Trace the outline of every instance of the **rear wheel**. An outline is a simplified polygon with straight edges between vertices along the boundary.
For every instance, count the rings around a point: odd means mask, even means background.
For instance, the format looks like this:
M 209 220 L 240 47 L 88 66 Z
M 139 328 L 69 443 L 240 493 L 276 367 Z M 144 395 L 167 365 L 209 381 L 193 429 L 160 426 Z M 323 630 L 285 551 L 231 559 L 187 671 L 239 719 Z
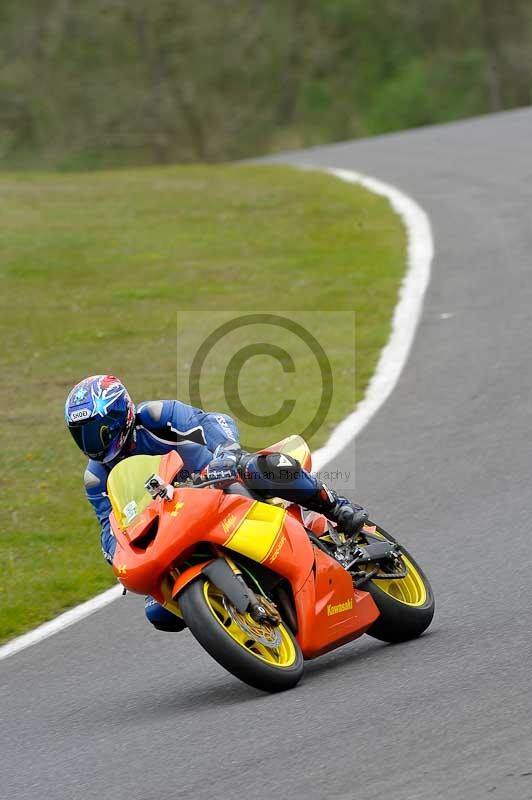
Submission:
M 361 587 L 370 593 L 380 612 L 380 616 L 367 631 L 368 634 L 382 641 L 391 642 L 400 642 L 419 637 L 429 627 L 434 615 L 435 605 L 434 596 L 428 579 L 421 568 L 407 550 L 388 533 L 378 526 L 373 530 L 374 524 L 368 524 L 373 536 L 398 544 L 401 554 L 397 567 L 406 572 L 406 576 L 401 578 L 386 577 L 387 574 L 393 575 L 393 571 L 388 572 L 380 571 L 376 577 L 370 580 Z
M 186 623 L 193 635 L 209 654 L 222 666 L 245 683 L 266 692 L 277 692 L 291 688 L 297 684 L 303 673 L 303 657 L 298 644 L 289 628 L 283 623 L 275 626 L 267 622 L 257 623 L 249 614 L 238 612 L 221 591 L 206 578 L 202 577 L 189 585 L 179 597 L 179 605 Z

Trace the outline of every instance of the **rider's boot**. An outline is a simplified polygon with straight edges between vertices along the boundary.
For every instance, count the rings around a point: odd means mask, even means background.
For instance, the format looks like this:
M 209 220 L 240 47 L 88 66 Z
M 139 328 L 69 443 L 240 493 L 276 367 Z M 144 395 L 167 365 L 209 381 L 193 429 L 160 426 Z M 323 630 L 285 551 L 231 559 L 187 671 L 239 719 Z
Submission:
M 338 531 L 349 535 L 353 535 L 357 533 L 368 519 L 368 515 L 363 507 L 351 502 L 346 498 L 339 495 L 324 484 L 318 481 L 318 488 L 315 495 L 309 499 L 305 501 L 305 507 L 311 510 L 322 514 L 337 525 Z

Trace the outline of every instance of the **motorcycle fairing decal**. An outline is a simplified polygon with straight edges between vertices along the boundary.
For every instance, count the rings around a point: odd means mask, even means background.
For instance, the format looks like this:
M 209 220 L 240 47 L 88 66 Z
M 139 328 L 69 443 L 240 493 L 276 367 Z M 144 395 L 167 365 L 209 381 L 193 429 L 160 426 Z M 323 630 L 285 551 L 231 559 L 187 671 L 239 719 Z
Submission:
M 222 520 L 221 525 L 223 529 L 226 534 L 233 530 L 236 525 L 238 521 L 237 517 L 233 514 L 229 514 Z
M 327 604 L 326 608 L 327 612 L 327 616 L 332 616 L 343 612 L 352 610 L 353 606 L 353 600 L 354 599 L 350 598 L 344 602 L 339 603 L 334 605 Z
M 269 552 L 263 562 L 269 566 L 271 566 L 278 557 L 287 541 L 286 537 L 283 532 L 280 536 L 278 536 Z
M 224 542 L 224 546 L 236 551 L 258 562 L 264 562 L 274 549 L 281 534 L 286 514 L 286 509 L 256 501 L 236 529 Z

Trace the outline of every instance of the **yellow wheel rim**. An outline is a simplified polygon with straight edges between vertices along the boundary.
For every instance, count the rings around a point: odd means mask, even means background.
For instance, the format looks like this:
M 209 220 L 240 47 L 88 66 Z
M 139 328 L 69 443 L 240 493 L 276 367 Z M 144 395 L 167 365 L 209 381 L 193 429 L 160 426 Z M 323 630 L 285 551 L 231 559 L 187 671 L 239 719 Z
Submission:
M 268 623 L 256 623 L 249 614 L 241 614 L 228 604 L 222 592 L 209 581 L 204 581 L 203 592 L 207 606 L 218 623 L 235 642 L 252 656 L 274 667 L 283 668 L 292 666 L 296 661 L 297 655 L 295 646 L 284 624 L 274 626 Z
M 391 579 L 380 579 L 373 578 L 372 583 L 395 600 L 409 606 L 423 606 L 427 599 L 427 592 L 425 584 L 422 577 L 419 572 L 406 555 L 401 554 L 401 558 L 407 570 L 407 574 L 405 578 Z M 386 537 L 377 531 L 372 531 L 372 535 L 386 540 Z

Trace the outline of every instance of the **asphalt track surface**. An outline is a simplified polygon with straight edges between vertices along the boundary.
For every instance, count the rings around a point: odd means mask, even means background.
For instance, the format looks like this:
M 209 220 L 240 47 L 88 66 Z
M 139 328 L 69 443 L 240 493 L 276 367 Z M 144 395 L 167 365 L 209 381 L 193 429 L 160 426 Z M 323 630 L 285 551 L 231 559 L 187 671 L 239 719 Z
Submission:
M 159 798 L 392 798 L 399 800 L 446 798 L 525 800 L 532 797 L 531 536 L 532 520 L 532 275 L 532 109 L 454 124 L 290 154 L 281 160 L 355 169 L 396 185 L 417 200 L 431 216 L 436 248 L 433 275 L 412 354 L 390 399 L 334 467 L 351 471 L 356 462 L 356 497 L 412 550 L 429 573 L 437 599 L 437 614 L 430 632 L 417 641 L 392 647 L 364 638 L 308 664 L 305 679 L 295 691 L 268 697 L 238 682 L 209 659 L 186 632 L 172 636 L 151 631 L 143 620 L 141 600 L 127 597 L 53 637 L 2 662 L 0 669 L 1 799 L 21 798 L 143 800 Z

